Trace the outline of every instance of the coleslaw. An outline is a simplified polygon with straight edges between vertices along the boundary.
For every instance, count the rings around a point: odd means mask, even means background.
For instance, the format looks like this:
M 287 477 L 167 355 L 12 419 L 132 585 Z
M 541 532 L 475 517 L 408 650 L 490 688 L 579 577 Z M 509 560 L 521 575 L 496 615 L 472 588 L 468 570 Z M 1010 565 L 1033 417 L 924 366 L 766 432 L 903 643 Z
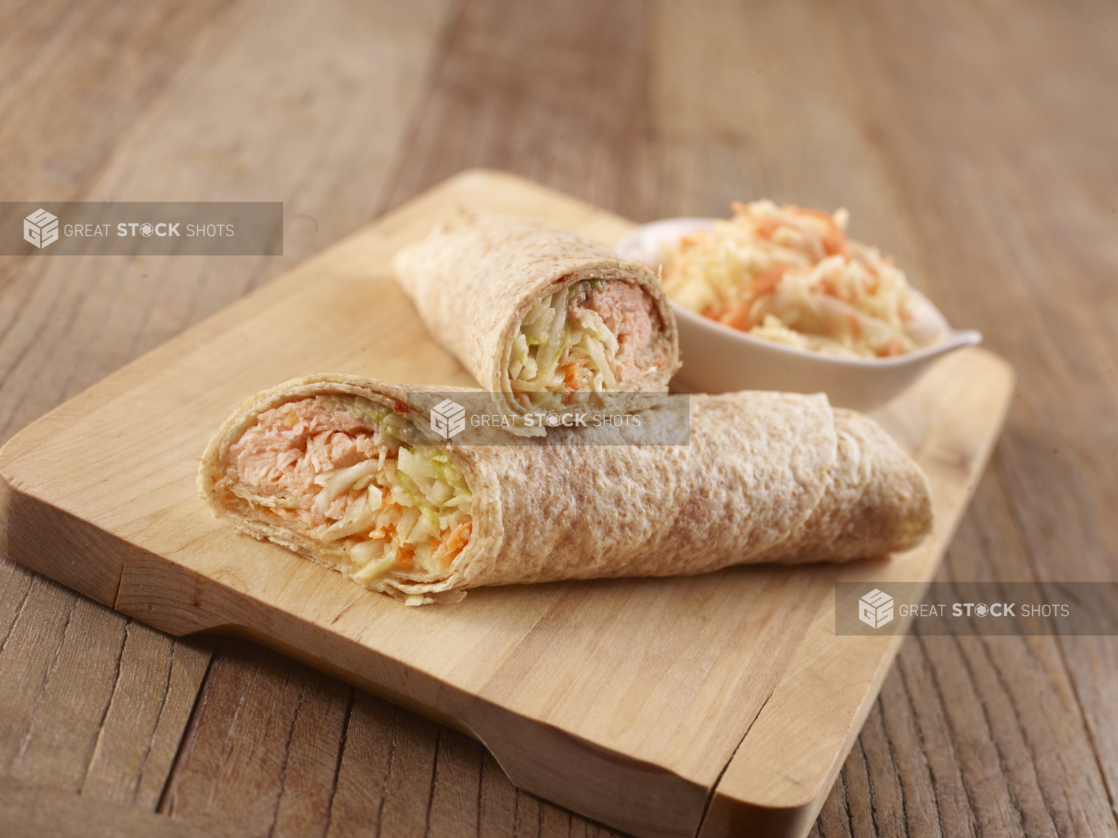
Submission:
M 847 238 L 848 211 L 839 208 L 834 214 L 761 200 L 750 203 L 733 202 L 733 219 L 716 221 L 714 229 L 697 231 L 664 248 L 662 255 L 662 280 L 668 294 L 677 305 L 762 339 L 802 349 L 836 355 L 863 357 L 891 357 L 923 347 L 914 329 L 916 298 L 902 271 L 874 248 Z

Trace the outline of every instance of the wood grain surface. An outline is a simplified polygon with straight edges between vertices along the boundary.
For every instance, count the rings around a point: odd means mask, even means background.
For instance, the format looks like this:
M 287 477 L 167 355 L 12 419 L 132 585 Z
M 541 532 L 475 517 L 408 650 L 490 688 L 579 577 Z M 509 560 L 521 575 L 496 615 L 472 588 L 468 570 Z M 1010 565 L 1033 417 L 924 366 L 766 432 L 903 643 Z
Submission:
M 890 251 L 955 324 L 977 328 L 1019 371 L 1018 389 L 1005 434 L 947 559 L 942 579 L 1113 580 L 1118 573 L 1116 295 L 1118 225 L 1116 8 L 1103 0 L 1067 4 L 794 0 L 788 3 L 560 2 L 350 3 L 322 1 L 310 13 L 285 3 L 8 3 L 0 6 L 0 194 L 4 200 L 283 200 L 286 256 L 252 259 L 0 258 L 0 441 L 114 369 L 449 174 L 476 164 L 514 171 L 639 220 L 690 213 L 723 214 L 729 199 L 761 195 L 853 212 L 853 233 Z M 515 790 L 471 741 L 247 644 L 172 641 L 5 561 L 0 567 L 0 772 L 4 786 L 5 823 L 28 823 L 49 805 L 173 810 L 172 822 L 235 826 L 247 799 L 275 802 L 251 834 L 369 834 L 374 819 L 384 835 L 590 835 L 611 833 Z M 907 640 L 813 830 L 818 835 L 1116 835 L 1118 640 L 1107 638 L 912 638 Z M 237 761 L 211 806 L 198 785 L 231 745 L 221 724 L 275 707 L 277 728 L 255 725 L 237 747 L 261 747 L 267 759 Z M 300 727 L 276 698 L 289 680 L 308 705 Z M 283 776 L 304 790 L 329 785 L 326 820 L 315 791 L 284 802 Z

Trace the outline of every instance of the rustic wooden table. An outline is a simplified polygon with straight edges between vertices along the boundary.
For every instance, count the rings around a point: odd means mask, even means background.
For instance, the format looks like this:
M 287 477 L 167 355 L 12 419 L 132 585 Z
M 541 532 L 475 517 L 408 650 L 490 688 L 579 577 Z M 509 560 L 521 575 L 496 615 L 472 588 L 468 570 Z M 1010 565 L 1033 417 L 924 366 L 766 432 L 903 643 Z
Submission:
M 983 330 L 989 346 L 1016 365 L 1020 382 L 1004 435 L 947 559 L 941 579 L 1109 580 L 1118 576 L 1118 285 L 1118 119 L 1118 6 L 1098 0 L 1069 4 L 794 0 L 786 3 L 476 0 L 148 3 L 137 0 L 43 1 L 0 4 L 0 200 L 283 200 L 286 219 L 284 257 L 0 258 L 0 441 L 108 373 L 441 179 L 472 165 L 511 170 L 633 218 L 725 214 L 732 199 L 759 196 L 852 212 L 852 233 L 889 251 L 954 323 Z M 478 743 L 264 649 L 238 639 L 172 639 L 0 558 L 0 834 L 573 836 L 616 834 L 515 789 Z M 812 833 L 816 836 L 1118 835 L 1118 638 L 909 637 Z

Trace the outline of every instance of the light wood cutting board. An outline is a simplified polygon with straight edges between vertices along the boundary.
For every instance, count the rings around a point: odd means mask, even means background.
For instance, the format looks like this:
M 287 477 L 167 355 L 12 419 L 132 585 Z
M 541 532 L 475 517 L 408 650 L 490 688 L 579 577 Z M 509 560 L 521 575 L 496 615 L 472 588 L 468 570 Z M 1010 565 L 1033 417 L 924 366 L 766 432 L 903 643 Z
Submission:
M 578 582 L 478 590 L 455 606 L 408 608 L 276 547 L 240 536 L 212 517 L 194 489 L 197 458 L 216 427 L 248 395 L 298 375 L 341 371 L 395 382 L 474 385 L 466 373 L 432 341 L 391 276 L 391 256 L 465 203 L 500 212 L 545 218 L 612 245 L 631 223 L 524 180 L 488 171 L 470 171 L 442 184 L 114 374 L 28 427 L 0 450 L 0 549 L 16 560 L 103 603 L 170 633 L 221 632 L 247 636 L 480 739 L 519 787 L 636 836 L 806 835 L 901 643 L 899 637 L 837 637 L 834 633 L 834 583 L 839 580 L 926 581 L 932 578 L 999 433 L 1013 385 L 1008 364 L 984 350 L 951 355 L 878 419 L 917 457 L 931 480 L 937 513 L 935 535 L 919 548 L 886 561 L 796 568 L 742 567 L 696 578 Z

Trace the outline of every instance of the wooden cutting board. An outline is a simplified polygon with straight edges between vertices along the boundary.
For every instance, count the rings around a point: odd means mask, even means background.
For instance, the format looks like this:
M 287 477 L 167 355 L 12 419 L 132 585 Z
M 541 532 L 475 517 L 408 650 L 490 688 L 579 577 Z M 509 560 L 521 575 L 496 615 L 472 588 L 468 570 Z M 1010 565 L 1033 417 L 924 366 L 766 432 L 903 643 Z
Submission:
M 937 514 L 935 536 L 910 553 L 844 567 L 740 567 L 697 578 L 577 582 L 478 590 L 455 606 L 408 608 L 276 547 L 237 535 L 212 517 L 194 489 L 197 458 L 216 427 L 246 396 L 290 378 L 315 372 L 346 372 L 394 382 L 473 385 L 467 374 L 433 342 L 391 278 L 391 256 L 465 203 L 500 212 L 543 217 L 612 245 L 632 223 L 516 177 L 472 170 L 442 184 L 114 374 L 25 429 L 0 451 L 0 549 L 17 561 L 124 613 L 176 635 L 214 631 L 246 636 L 463 731 L 485 743 L 517 786 L 636 836 L 806 835 L 875 697 L 901 638 L 834 636 L 835 581 L 926 581 L 932 578 L 998 435 L 1013 386 L 1008 364 L 984 350 L 952 354 L 877 418 L 917 457 L 931 480 Z

